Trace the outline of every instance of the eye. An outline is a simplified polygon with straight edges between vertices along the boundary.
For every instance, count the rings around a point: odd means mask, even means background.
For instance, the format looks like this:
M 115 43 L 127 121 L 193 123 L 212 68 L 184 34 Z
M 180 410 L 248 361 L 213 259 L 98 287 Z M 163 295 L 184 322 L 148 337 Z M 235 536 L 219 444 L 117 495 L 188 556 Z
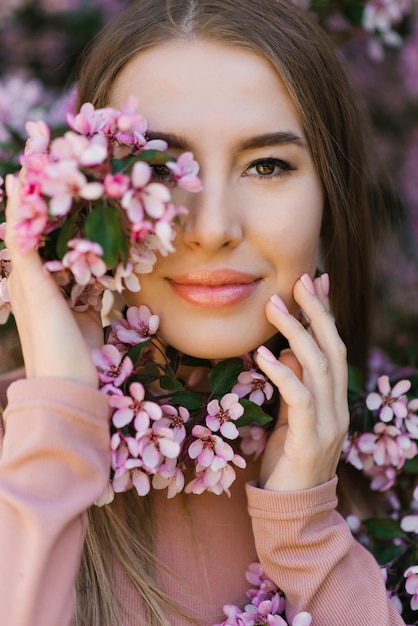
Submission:
M 166 184 L 175 185 L 175 180 L 173 174 L 169 168 L 165 165 L 161 164 L 150 164 L 153 172 L 152 175 L 152 180 L 156 182 L 161 182 Z
M 243 174 L 246 176 L 256 176 L 261 179 L 269 179 L 283 176 L 290 172 L 295 170 L 296 168 L 288 162 L 275 158 L 263 158 L 255 161 L 250 164 Z

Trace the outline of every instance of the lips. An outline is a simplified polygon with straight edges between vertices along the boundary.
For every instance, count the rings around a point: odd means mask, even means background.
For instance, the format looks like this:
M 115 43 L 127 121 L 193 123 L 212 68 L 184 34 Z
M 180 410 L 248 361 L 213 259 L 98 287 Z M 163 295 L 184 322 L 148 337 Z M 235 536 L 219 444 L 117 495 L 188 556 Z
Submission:
M 196 306 L 211 308 L 221 308 L 235 305 L 240 303 L 250 297 L 260 282 L 260 278 L 250 274 L 235 270 L 229 269 L 219 269 L 217 270 L 201 270 L 168 278 L 168 282 L 175 293 L 184 300 Z

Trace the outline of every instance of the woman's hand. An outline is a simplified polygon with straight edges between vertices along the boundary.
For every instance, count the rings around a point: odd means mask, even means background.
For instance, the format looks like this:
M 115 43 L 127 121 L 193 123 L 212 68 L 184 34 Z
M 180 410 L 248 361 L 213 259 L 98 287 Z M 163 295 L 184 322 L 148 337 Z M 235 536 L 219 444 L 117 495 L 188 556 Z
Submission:
M 16 177 L 9 175 L 6 180 L 8 200 L 6 211 L 6 245 L 10 253 L 12 264 L 12 271 L 8 281 L 8 289 L 20 338 L 27 378 L 44 377 L 58 377 L 80 382 L 86 385 L 98 387 L 97 372 L 89 351 L 94 347 L 101 347 L 103 343 L 103 331 L 99 313 L 90 309 L 84 313 L 74 313 L 70 309 L 55 281 L 44 268 L 41 259 L 36 251 L 21 253 L 16 243 L 14 235 L 14 226 L 17 220 L 16 212 L 21 198 L 21 183 Z
M 327 481 L 335 475 L 343 443 L 349 424 L 349 414 L 347 398 L 347 372 L 346 349 L 338 333 L 333 319 L 329 311 L 328 296 L 329 280 L 327 275 L 318 278 L 313 282 L 306 273 L 295 285 L 294 298 L 309 319 L 310 332 L 293 316 L 287 312 L 285 305 L 278 296 L 273 296 L 266 308 L 267 319 L 288 339 L 290 349 L 283 352 L 278 360 L 264 345 L 257 352 L 258 365 L 278 388 L 281 398 L 277 425 L 270 437 L 263 458 L 259 485 L 267 489 L 277 491 L 292 491 L 314 487 Z

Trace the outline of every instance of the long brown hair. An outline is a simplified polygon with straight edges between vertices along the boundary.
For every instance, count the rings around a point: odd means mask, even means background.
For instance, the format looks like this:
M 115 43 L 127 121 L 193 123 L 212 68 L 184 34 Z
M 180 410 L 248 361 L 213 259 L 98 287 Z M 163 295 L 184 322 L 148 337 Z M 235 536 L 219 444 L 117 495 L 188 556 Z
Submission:
M 120 17 L 109 24 L 92 44 L 82 63 L 78 84 L 78 104 L 89 101 L 96 106 L 107 106 L 114 79 L 129 60 L 143 50 L 174 40 L 188 41 L 198 39 L 245 47 L 262 55 L 272 63 L 284 81 L 299 113 L 323 187 L 325 200 L 322 229 L 324 269 L 331 275 L 331 303 L 340 333 L 347 346 L 350 363 L 365 368 L 369 333 L 370 301 L 372 291 L 372 249 L 370 201 L 375 189 L 368 156 L 370 148 L 364 117 L 341 62 L 327 36 L 313 18 L 287 0 L 144 0 L 137 0 Z M 113 598 L 108 561 L 102 561 L 102 581 L 95 579 L 91 562 L 100 560 L 100 550 L 105 554 L 109 534 L 121 539 L 112 546 L 115 559 L 119 560 L 130 582 L 146 602 L 149 610 L 148 624 L 164 624 L 151 571 L 158 566 L 149 554 L 144 559 L 147 533 L 147 513 L 138 511 L 145 536 L 143 541 L 132 531 L 129 539 L 136 547 L 137 563 L 125 564 L 127 527 L 117 530 L 120 517 L 104 511 L 92 513 L 86 551 L 83 561 L 81 589 L 95 587 L 94 600 L 95 608 L 84 621 L 80 617 L 79 622 L 91 626 L 114 626 L 116 618 L 109 611 L 116 603 Z M 161 608 L 170 606 L 170 601 L 161 595 Z M 127 506 L 131 511 L 136 505 L 132 502 Z M 147 592 L 153 601 L 147 603 Z
M 88 56 L 84 59 L 78 83 L 78 103 L 89 101 L 98 106 L 106 106 L 115 76 L 132 57 L 143 50 L 171 40 L 203 39 L 245 47 L 261 54 L 271 61 L 285 82 L 299 113 L 325 193 L 325 203 L 322 229 L 324 269 L 330 273 L 332 309 L 341 335 L 348 348 L 349 362 L 363 368 L 366 358 L 369 334 L 372 242 L 369 205 L 377 190 L 372 178 L 369 160 L 371 144 L 364 115 L 360 109 L 358 96 L 353 89 L 328 37 L 310 16 L 286 0 L 142 0 L 133 3 L 130 9 L 109 25 L 92 45 Z

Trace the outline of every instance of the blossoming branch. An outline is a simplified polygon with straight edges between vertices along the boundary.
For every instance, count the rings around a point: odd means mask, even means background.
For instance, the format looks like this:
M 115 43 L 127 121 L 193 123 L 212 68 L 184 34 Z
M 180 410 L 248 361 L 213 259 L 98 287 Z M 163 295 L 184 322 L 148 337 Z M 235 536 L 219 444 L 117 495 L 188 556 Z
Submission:
M 29 137 L 21 161 L 22 200 L 18 209 L 17 239 L 22 251 L 38 249 L 45 261 L 45 268 L 53 274 L 67 296 L 72 307 L 80 312 L 90 306 L 100 309 L 101 295 L 105 289 L 121 292 L 124 287 L 137 292 L 140 288 L 137 274 L 151 271 L 156 258 L 155 252 L 165 255 L 174 249 L 175 225 L 185 209 L 173 204 L 169 187 L 155 180 L 155 168 L 163 168 L 172 186 L 178 185 L 192 192 L 201 189 L 197 164 L 189 151 L 174 159 L 166 154 L 167 144 L 161 140 L 147 141 L 147 121 L 136 109 L 135 101 L 130 100 L 118 111 L 109 107 L 97 110 L 89 103 L 84 104 L 77 115 L 66 114 L 70 130 L 52 140 L 50 128 L 44 121 L 27 122 L 26 127 Z M 0 322 L 6 321 L 10 308 L 6 279 L 10 272 L 10 259 L 3 245 L 0 254 Z M 4 223 L 0 227 L 0 237 L 4 239 Z

